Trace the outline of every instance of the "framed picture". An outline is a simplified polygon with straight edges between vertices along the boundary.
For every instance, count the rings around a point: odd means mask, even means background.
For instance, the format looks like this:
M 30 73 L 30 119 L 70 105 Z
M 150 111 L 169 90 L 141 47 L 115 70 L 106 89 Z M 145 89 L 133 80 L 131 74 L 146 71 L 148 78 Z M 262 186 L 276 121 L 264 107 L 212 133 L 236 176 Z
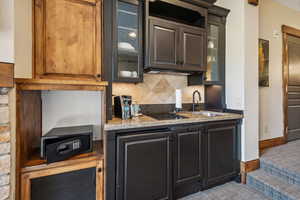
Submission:
M 269 87 L 269 41 L 267 40 L 259 39 L 259 86 L 262 87 Z
M 248 3 L 253 5 L 256 6 L 259 4 L 259 0 L 248 0 Z

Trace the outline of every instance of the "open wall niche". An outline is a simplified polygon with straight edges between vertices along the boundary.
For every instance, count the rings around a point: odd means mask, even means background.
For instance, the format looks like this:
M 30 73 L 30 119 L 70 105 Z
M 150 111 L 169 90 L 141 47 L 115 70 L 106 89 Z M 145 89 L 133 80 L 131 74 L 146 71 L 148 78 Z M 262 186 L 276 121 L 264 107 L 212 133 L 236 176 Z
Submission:
M 105 118 L 104 106 L 102 102 L 104 98 L 103 88 L 94 87 L 86 86 L 60 85 L 54 84 L 50 86 L 53 90 L 49 89 L 49 85 L 41 85 L 34 83 L 18 83 L 16 87 L 16 180 L 16 188 L 17 200 L 32 200 L 32 196 L 30 195 L 33 191 L 31 186 L 36 178 L 42 177 L 46 180 L 54 175 L 65 174 L 71 172 L 76 174 L 76 170 L 90 168 L 94 169 L 97 180 L 94 184 L 96 188 L 97 200 L 102 200 L 103 170 L 103 144 L 101 134 L 102 125 Z M 94 125 L 94 134 L 96 133 L 97 137 L 94 137 L 92 152 L 80 154 L 72 157 L 66 160 L 49 164 L 45 160 L 40 157 L 40 148 L 41 138 L 43 134 L 56 127 L 77 126 L 81 125 Z M 69 88 L 64 90 L 55 90 L 59 88 Z M 80 88 L 87 89 L 92 90 L 80 90 Z

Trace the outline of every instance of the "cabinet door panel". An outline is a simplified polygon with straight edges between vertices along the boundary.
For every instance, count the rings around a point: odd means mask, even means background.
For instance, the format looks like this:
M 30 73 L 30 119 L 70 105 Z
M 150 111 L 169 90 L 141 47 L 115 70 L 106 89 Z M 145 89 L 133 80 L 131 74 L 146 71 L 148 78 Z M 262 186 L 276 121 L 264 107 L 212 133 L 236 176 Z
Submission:
M 80 0 L 76 1 L 62 0 L 37 0 L 36 7 L 35 29 L 36 33 L 35 41 L 36 49 L 36 72 L 38 77 L 60 77 L 94 79 L 101 74 L 101 17 L 101 2 L 97 0 Z
M 150 66 L 152 67 L 165 68 L 177 68 L 179 64 L 177 58 L 178 60 L 178 47 L 179 31 L 178 26 L 172 23 L 169 23 L 163 20 L 155 19 L 150 19 L 150 41 L 149 39 L 150 47 Z
M 218 127 L 214 128 L 212 127 L 208 129 L 208 143 L 207 141 L 208 147 L 208 160 L 207 171 L 208 185 L 216 183 L 225 179 L 233 176 L 238 173 L 236 167 L 237 159 L 236 144 L 237 146 L 236 137 L 236 126 L 232 125 L 226 125 L 223 127 Z
M 170 182 L 171 162 L 170 141 L 168 136 L 164 134 L 154 135 L 121 137 L 118 141 L 118 155 L 117 186 L 117 200 L 151 200 L 156 199 L 154 200 L 170 199 Z
M 177 143 L 176 147 L 177 153 L 177 171 L 176 169 L 177 174 L 176 179 L 178 184 L 182 181 L 201 177 L 202 174 L 201 169 L 201 136 L 201 132 L 188 132 L 186 133 L 179 133 L 177 136 Z
M 188 28 L 182 28 L 182 34 L 181 38 L 182 42 L 182 55 L 183 67 L 185 70 L 198 71 L 205 70 L 206 68 L 206 53 L 207 55 L 206 46 L 206 34 L 205 30 L 190 27 Z
M 176 137 L 174 156 L 174 170 L 175 192 L 175 197 L 180 198 L 193 193 L 200 191 L 202 187 L 203 176 L 202 173 L 202 164 L 203 166 L 202 157 L 202 138 L 201 140 L 202 135 L 201 131 L 194 131 L 192 132 L 186 132 L 178 133 Z

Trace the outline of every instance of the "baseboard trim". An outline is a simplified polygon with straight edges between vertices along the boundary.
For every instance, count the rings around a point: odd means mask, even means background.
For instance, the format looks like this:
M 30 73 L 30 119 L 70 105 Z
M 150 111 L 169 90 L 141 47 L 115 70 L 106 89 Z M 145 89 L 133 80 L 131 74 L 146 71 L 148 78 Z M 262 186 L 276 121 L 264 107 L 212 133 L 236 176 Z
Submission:
M 254 171 L 260 168 L 260 160 L 258 159 L 254 159 L 256 160 L 253 160 L 245 162 L 241 162 L 240 166 L 241 170 L 241 182 L 244 184 L 246 184 L 246 180 L 247 174 L 248 173 L 252 171 Z
M 271 139 L 265 140 L 263 140 L 259 142 L 259 147 L 261 153 L 262 151 L 267 149 L 270 148 L 277 146 L 282 145 L 286 143 L 286 141 L 285 137 L 280 137 Z

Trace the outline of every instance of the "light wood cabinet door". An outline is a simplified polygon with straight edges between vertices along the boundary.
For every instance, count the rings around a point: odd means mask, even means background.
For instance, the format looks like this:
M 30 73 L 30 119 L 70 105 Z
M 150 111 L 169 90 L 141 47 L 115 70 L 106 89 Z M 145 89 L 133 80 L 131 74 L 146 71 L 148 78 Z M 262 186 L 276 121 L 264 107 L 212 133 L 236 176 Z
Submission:
M 101 77 L 101 48 L 102 44 L 101 39 L 102 32 L 101 28 L 102 20 L 102 5 L 101 0 L 35 0 L 35 16 L 34 14 L 35 28 L 34 40 L 35 44 L 35 78 L 69 79 L 90 80 L 100 81 Z

